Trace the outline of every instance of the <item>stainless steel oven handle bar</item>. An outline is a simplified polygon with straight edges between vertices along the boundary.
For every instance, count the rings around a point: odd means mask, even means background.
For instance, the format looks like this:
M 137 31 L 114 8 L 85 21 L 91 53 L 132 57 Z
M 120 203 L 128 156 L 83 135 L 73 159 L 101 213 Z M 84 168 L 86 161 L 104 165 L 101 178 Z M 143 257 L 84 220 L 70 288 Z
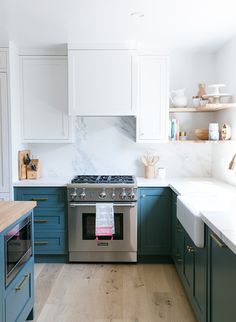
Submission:
M 72 208 L 79 207 L 90 207 L 94 206 L 95 208 L 96 204 L 97 203 L 71 203 L 68 205 Z M 136 205 L 136 203 L 126 203 L 128 204 L 122 203 L 114 203 L 114 206 L 117 207 L 135 207 Z

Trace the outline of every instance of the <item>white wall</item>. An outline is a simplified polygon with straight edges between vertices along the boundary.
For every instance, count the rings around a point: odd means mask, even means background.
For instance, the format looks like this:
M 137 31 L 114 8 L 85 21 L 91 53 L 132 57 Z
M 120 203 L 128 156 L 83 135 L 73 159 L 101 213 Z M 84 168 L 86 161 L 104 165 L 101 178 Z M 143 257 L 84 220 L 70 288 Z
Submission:
M 186 88 L 186 94 L 188 98 L 188 102 L 191 106 L 192 102 L 192 96 L 196 96 L 198 91 L 198 83 L 204 83 L 209 84 L 215 81 L 215 59 L 214 54 L 207 53 L 201 52 L 187 52 L 175 51 L 170 54 L 170 90 Z
M 216 79 L 218 83 L 222 83 L 227 85 L 226 91 L 233 94 L 233 101 L 236 102 L 236 66 L 235 62 L 236 52 L 236 36 L 229 41 L 217 52 L 215 57 L 216 65 Z M 228 170 L 228 166 L 231 159 L 236 151 L 236 146 L 235 142 L 229 142 L 224 144 L 216 145 L 213 148 L 213 157 L 212 172 L 213 176 L 220 179 L 230 183 L 236 185 L 236 177 L 234 172 Z M 232 109 L 217 112 L 218 120 L 221 127 L 224 122 L 232 126 L 232 139 L 236 140 L 236 108 L 231 108 Z

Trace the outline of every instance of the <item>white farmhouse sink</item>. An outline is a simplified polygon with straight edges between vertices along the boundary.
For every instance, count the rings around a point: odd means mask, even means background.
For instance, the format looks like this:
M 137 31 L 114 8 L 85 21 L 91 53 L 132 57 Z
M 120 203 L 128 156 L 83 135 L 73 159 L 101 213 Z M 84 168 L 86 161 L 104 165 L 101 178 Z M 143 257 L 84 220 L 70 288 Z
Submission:
M 191 196 L 178 196 L 177 201 L 177 217 L 180 222 L 191 238 L 196 246 L 200 248 L 204 248 L 204 223 L 201 218 L 201 212 L 210 211 L 220 211 L 224 212 L 228 210 L 228 209 L 232 209 L 233 201 L 235 201 L 235 196 L 231 195 L 214 195 L 210 196 L 202 195 L 193 195 Z

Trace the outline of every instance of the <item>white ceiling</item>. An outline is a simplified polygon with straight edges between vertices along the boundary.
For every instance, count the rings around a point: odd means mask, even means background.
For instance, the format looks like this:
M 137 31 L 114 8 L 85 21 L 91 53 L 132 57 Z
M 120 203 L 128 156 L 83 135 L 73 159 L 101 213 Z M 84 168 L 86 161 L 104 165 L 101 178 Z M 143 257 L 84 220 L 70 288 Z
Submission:
M 16 0 L 0 0 L 0 45 L 6 45 L 10 39 L 20 47 L 33 47 L 48 46 L 68 43 L 89 42 L 99 42 L 133 40 L 150 43 L 155 42 L 156 46 L 166 49 L 178 48 L 183 49 L 214 51 L 224 42 L 233 36 L 236 32 L 236 20 L 235 16 L 236 8 L 235 0 L 115 0 Z M 144 12 L 144 18 L 129 15 L 136 11 Z

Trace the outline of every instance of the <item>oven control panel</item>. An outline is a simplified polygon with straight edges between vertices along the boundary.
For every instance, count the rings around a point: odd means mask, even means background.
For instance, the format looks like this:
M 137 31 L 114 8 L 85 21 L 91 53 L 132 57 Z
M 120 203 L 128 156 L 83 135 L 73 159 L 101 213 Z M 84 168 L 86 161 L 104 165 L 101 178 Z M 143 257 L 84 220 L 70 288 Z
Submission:
M 72 187 L 68 187 L 68 201 L 70 202 L 77 201 L 75 202 L 84 201 L 88 201 L 99 202 L 103 201 L 107 202 L 122 201 L 137 201 L 137 189 L 136 187 L 118 188 L 108 188 L 104 187 L 98 188 L 88 188 Z

